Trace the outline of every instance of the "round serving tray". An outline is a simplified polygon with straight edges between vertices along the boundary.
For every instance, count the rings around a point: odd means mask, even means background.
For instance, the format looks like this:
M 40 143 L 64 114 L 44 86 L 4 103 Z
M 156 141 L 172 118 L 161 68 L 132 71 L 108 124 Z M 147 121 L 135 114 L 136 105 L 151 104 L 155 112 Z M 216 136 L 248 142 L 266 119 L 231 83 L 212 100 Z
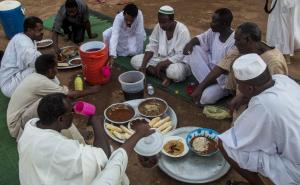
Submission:
M 167 156 L 162 155 L 159 161 L 159 165 L 160 169 L 173 178 L 177 180 L 182 182 L 195 184 L 202 183 L 206 183 L 214 181 L 220 178 L 228 172 L 230 168 L 230 166 L 225 160 L 220 151 L 212 156 L 206 157 L 202 157 L 195 154 L 190 150 L 188 154 L 181 158 L 171 158 Z M 193 130 L 200 127 L 182 127 L 169 132 L 165 136 L 179 136 L 185 138 L 188 133 Z

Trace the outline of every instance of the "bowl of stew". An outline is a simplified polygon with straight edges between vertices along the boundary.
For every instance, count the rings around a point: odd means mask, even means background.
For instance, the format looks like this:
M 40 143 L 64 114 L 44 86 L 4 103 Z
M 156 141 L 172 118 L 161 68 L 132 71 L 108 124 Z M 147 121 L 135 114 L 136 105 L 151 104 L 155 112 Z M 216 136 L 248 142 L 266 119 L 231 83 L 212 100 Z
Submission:
M 124 124 L 132 120 L 135 116 L 135 112 L 134 108 L 130 105 L 125 103 L 115 103 L 117 104 L 113 104 L 106 108 L 104 112 L 105 119 L 112 123 L 117 124 Z

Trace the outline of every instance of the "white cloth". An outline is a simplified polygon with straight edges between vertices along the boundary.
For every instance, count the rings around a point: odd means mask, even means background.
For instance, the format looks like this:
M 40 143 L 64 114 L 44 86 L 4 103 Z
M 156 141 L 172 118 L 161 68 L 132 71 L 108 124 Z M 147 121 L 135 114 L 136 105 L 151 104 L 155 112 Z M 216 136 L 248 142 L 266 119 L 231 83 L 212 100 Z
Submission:
M 294 50 L 299 48 L 300 38 L 300 32 L 294 32 L 298 31 L 300 26 L 299 17 L 295 17 L 299 14 L 299 7 L 300 5 L 299 0 L 278 0 L 276 5 L 272 12 L 269 14 L 267 27 L 267 31 L 266 38 L 268 45 L 274 46 L 280 50 L 284 54 L 294 55 Z M 270 7 L 274 7 L 275 0 L 273 0 Z M 295 11 L 297 11 L 296 13 L 295 15 Z
M 296 0 L 295 5 L 294 26 L 294 33 L 295 41 L 294 45 L 295 49 L 299 49 L 300 47 L 300 1 L 298 0 Z
M 177 62 L 179 63 L 174 63 L 170 64 L 166 71 L 166 74 L 167 78 L 171 79 L 176 82 L 178 82 L 182 81 L 186 79 L 186 77 L 190 76 L 191 72 L 189 66 L 182 62 Z M 134 69 L 139 70 L 142 64 L 144 56 L 144 54 L 140 54 L 133 57 L 132 57 L 131 61 L 131 65 L 132 65 Z M 147 65 L 148 66 L 153 64 L 157 65 L 158 62 L 157 61 L 163 61 L 166 59 L 159 59 L 157 56 L 156 58 L 152 58 Z M 154 59 L 155 61 L 153 61 Z
M 265 176 L 269 177 L 276 185 L 300 185 L 300 179 L 300 115 L 298 112 L 300 109 L 300 86 L 294 81 L 283 75 L 272 75 L 275 81 L 275 85 L 256 96 L 251 98 L 247 108 L 236 120 L 233 127 L 219 136 L 227 153 L 232 159 L 238 163 L 241 168 L 251 171 L 260 173 Z
M 27 76 L 35 71 L 34 66 L 36 58 L 42 54 L 37 50 L 36 44 L 27 36 L 23 33 L 19 33 L 14 36 L 10 41 L 7 46 L 3 57 L 1 62 L 0 75 L 0 84 L 1 90 L 5 96 L 10 97 L 16 88 L 23 79 Z
M 113 26 L 103 32 L 103 40 L 105 43 L 109 43 L 109 55 L 112 56 L 125 56 L 141 54 L 143 51 L 144 45 L 144 41 L 146 37 L 146 34 L 144 28 L 144 21 L 142 12 L 139 10 L 137 16 L 130 27 L 127 26 L 124 20 L 124 15 L 123 11 L 117 14 L 114 20 L 113 25 Z
M 80 144 L 75 140 L 71 140 L 66 138 L 56 131 L 49 129 L 41 129 L 36 126 L 37 118 L 34 118 L 27 123 L 25 127 L 24 132 L 18 143 L 19 161 L 19 176 L 21 185 L 33 185 L 74 184 L 89 185 L 93 183 L 95 179 L 100 181 L 99 185 L 109 184 L 110 185 L 120 185 L 123 178 L 127 178 L 125 174 L 125 170 L 128 162 L 128 158 L 125 150 L 121 148 L 113 152 L 109 160 L 102 149 L 87 145 Z M 126 182 L 128 183 L 128 178 Z
M 19 135 L 19 131 L 21 124 L 25 124 L 24 121 L 27 122 L 29 118 L 34 118 L 31 116 L 37 116 L 37 105 L 34 103 L 39 101 L 43 97 L 49 94 L 58 92 L 66 94 L 68 93 L 68 88 L 59 85 L 59 79 L 52 80 L 43 75 L 34 72 L 26 77 L 19 85 L 16 89 L 12 95 L 8 105 L 7 112 L 7 125 L 11 136 L 16 137 Z M 30 112 L 26 111 L 30 108 Z
M 197 36 L 201 46 L 194 46 L 191 55 L 185 56 L 184 61 L 191 67 L 192 73 L 199 83 L 201 83 L 211 71 L 224 57 L 234 46 L 235 41 L 234 36 L 234 32 L 230 35 L 224 43 L 219 40 L 220 35 L 218 32 L 214 32 L 209 28 L 207 31 Z M 215 84 L 206 92 L 204 91 L 200 101 L 201 104 L 212 104 L 224 97 L 228 95 L 228 91 L 224 89 L 227 77 L 226 75 L 222 75 L 216 79 L 219 84 Z M 214 85 L 220 85 L 218 87 Z M 215 90 L 217 92 L 211 92 Z
M 183 54 L 183 49 L 185 45 L 189 42 L 190 38 L 190 34 L 188 28 L 183 24 L 177 21 L 177 23 L 173 35 L 172 39 L 168 40 L 167 37 L 166 32 L 160 28 L 159 24 L 156 25 L 149 39 L 149 43 L 146 48 L 146 51 L 150 51 L 153 52 L 153 56 L 148 62 L 147 66 L 155 66 L 162 61 L 168 60 L 173 63 L 167 69 L 166 74 L 167 72 L 167 77 L 177 82 L 183 80 L 190 75 L 190 70 L 188 66 L 183 62 L 184 55 Z M 137 70 L 141 67 L 144 54 L 135 56 L 131 60 L 131 65 Z

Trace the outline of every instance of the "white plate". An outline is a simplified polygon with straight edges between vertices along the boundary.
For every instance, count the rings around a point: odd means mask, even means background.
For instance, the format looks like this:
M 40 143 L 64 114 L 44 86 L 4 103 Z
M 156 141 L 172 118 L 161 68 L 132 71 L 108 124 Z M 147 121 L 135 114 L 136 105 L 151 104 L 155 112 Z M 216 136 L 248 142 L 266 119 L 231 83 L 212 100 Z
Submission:
M 197 184 L 202 183 L 206 183 L 214 181 L 220 178 L 228 172 L 230 168 L 230 166 L 226 161 L 220 151 L 213 156 L 207 157 L 202 157 L 197 155 L 192 152 L 188 152 L 188 154 L 181 158 L 171 158 L 167 156 L 163 155 L 161 157 L 158 165 L 162 171 L 163 171 L 171 177 L 181 182 Z M 193 130 L 194 130 L 200 127 L 183 127 L 169 132 L 164 136 L 179 136 L 185 138 L 188 133 Z
M 37 48 L 44 48 L 48 47 L 53 44 L 53 40 L 51 39 L 43 39 L 45 40 L 38 41 L 36 42 L 37 46 Z M 37 44 L 42 44 L 46 42 L 50 42 L 46 45 L 40 46 Z
M 164 150 L 164 148 L 162 149 L 162 153 L 167 156 L 174 158 L 179 158 L 184 156 L 188 153 L 189 149 L 186 143 L 185 138 L 183 138 L 179 136 L 170 136 L 168 135 L 164 137 L 163 148 L 169 141 L 174 140 L 179 140 L 184 146 L 184 151 L 179 155 L 175 156 L 168 153 Z
M 81 58 L 80 57 L 76 57 L 71 59 L 68 61 L 69 66 L 78 67 L 82 65 L 82 63 L 76 64 L 71 63 L 75 60 L 80 60 L 81 62 Z
M 172 130 L 176 129 L 177 125 L 177 117 L 175 111 L 169 106 L 168 110 L 167 111 L 163 116 L 163 117 L 170 116 L 170 117 L 172 121 Z M 135 117 L 140 117 L 142 116 L 138 114 L 138 110 L 137 109 L 140 102 L 144 100 L 145 99 L 135 99 L 137 100 L 133 100 L 122 102 L 125 103 L 126 103 L 130 105 L 134 108 L 135 112 L 136 112 Z M 121 140 L 117 138 L 110 132 L 109 131 L 105 126 L 105 124 L 102 125 L 104 125 L 104 129 L 107 135 L 115 141 L 120 143 L 124 143 L 125 141 L 126 140 Z M 105 123 L 109 123 L 109 121 L 105 119 L 104 120 Z M 123 125 L 128 127 L 128 123 L 125 125 Z

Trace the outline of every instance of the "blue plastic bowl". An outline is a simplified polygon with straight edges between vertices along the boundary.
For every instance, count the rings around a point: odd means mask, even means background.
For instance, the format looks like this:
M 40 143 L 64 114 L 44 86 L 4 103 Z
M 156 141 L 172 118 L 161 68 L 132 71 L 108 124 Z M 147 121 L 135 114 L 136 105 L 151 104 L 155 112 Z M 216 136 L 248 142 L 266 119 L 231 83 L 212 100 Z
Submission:
M 216 137 L 220 134 L 216 131 L 211 129 L 205 128 L 198 128 L 188 133 L 188 135 L 186 137 L 186 142 L 190 150 L 197 154 L 197 155 L 202 156 L 211 156 L 215 154 L 220 151 L 217 149 L 216 151 L 206 154 L 204 154 L 198 151 L 194 150 L 194 149 L 191 144 L 191 140 L 195 137 L 200 137 L 200 136 L 209 138 L 213 140 L 217 143 L 218 141 L 218 137 Z

